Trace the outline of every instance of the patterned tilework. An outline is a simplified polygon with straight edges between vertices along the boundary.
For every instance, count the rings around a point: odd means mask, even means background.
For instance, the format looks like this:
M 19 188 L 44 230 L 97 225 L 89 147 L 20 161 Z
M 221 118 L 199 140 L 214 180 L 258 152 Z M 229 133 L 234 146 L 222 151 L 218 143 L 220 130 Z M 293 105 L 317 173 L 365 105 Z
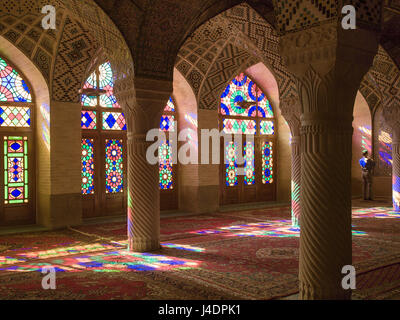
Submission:
M 56 59 L 53 78 L 53 99 L 59 101 L 79 102 L 79 96 L 78 92 L 81 86 L 82 82 L 87 66 L 95 53 L 96 45 L 94 41 L 87 30 L 79 23 L 67 18 L 64 25 L 62 38 L 58 48 L 58 55 Z
M 50 82 L 51 68 L 54 62 L 56 43 L 60 36 L 60 28 L 65 12 L 61 1 L 55 0 L 7 0 L 1 2 L 0 15 L 0 34 L 21 50 L 26 56 L 32 60 L 42 73 L 46 81 Z M 44 30 L 41 25 L 41 21 L 43 17 L 40 11 L 44 5 L 51 4 L 56 6 L 57 17 L 56 20 L 57 26 L 56 30 Z
M 276 24 L 280 32 L 284 32 L 304 29 L 319 23 L 336 17 L 338 15 L 336 1 L 334 0 L 291 0 L 275 0 L 274 2 L 276 17 Z

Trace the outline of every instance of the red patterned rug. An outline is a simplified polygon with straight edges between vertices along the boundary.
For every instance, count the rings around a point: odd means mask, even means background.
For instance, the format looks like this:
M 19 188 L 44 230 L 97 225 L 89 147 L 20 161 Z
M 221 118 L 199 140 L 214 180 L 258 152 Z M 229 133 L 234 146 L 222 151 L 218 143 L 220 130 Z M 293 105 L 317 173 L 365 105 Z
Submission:
M 298 277 L 299 231 L 290 227 L 290 208 L 271 208 L 269 209 L 161 219 L 162 250 L 146 254 L 132 253 L 126 250 L 126 223 L 114 223 L 83 226 L 70 230 L 0 237 L 0 299 L 275 299 L 295 294 L 298 290 Z M 395 298 L 400 285 L 400 219 L 387 208 L 378 207 L 373 209 L 358 209 L 353 211 L 353 260 L 357 270 L 357 289 L 353 295 L 356 299 L 384 299 Z M 57 272 L 57 290 L 42 290 L 41 283 L 44 275 L 39 272 L 46 266 L 54 267 Z

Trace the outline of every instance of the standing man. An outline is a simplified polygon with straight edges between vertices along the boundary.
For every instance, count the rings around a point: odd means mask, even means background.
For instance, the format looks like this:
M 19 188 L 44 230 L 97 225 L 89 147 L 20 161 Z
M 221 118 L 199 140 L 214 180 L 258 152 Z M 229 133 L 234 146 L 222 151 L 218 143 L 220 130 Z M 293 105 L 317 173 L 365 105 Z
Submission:
M 368 157 L 368 151 L 364 150 L 366 151 L 363 151 L 363 158 L 360 159 L 359 162 L 362 169 L 362 173 L 363 191 L 364 200 L 373 200 L 372 197 L 372 171 L 375 166 L 375 161 Z

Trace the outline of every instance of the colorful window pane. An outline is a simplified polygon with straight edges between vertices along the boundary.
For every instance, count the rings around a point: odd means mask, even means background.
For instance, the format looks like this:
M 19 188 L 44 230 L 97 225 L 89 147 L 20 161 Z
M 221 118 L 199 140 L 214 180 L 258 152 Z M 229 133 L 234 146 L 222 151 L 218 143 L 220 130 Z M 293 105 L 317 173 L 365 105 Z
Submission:
M 28 107 L 3 106 L 2 106 L 0 109 L 0 125 L 3 127 L 30 127 L 31 123 L 31 109 Z
M 255 134 L 256 132 L 256 122 L 255 120 L 251 120 L 229 119 L 224 119 L 223 122 L 223 131 L 228 134 Z
M 82 185 L 82 194 L 87 195 L 94 194 L 94 139 L 82 139 L 81 148 L 82 155 L 81 156 L 81 163 Z
M 258 100 L 258 116 L 264 118 L 273 118 L 274 116 L 274 115 L 271 104 L 270 103 L 266 96 L 262 93 L 259 98 L 262 98 Z
M 252 99 L 249 93 L 252 91 L 251 85 L 252 83 L 250 79 L 242 73 L 238 76 L 229 84 L 224 92 L 221 97 L 221 108 L 220 110 L 222 115 L 241 116 L 256 116 L 253 111 L 256 106 L 256 99 Z M 250 102 L 254 101 L 254 105 L 247 108 L 242 108 L 238 106 L 238 102 L 246 101 Z
M 255 183 L 255 162 L 254 164 L 255 154 L 254 143 L 252 142 L 245 142 L 244 149 L 244 162 L 245 160 L 244 167 L 244 175 L 245 173 L 244 180 L 244 184 L 247 185 L 254 185 Z
M 262 183 L 264 184 L 268 184 L 273 183 L 273 143 L 271 142 L 263 142 L 262 145 Z
M 5 171 L 4 176 L 4 204 L 15 204 L 28 203 L 29 196 L 28 175 L 28 144 L 27 137 L 18 137 L 11 136 L 7 137 L 4 137 L 4 167 Z
M 99 66 L 99 88 L 103 90 L 109 90 L 113 89 L 114 83 L 113 78 L 113 74 L 111 65 L 110 61 L 105 63 Z
M 81 102 L 82 106 L 87 107 L 95 107 L 97 104 L 97 96 L 88 96 L 83 94 L 81 97 Z
M 172 97 L 170 97 L 164 110 L 166 112 L 175 112 L 175 107 L 173 102 Z
M 116 98 L 113 94 L 113 90 L 109 90 L 106 94 L 103 94 L 99 96 L 99 102 L 101 107 L 114 108 L 121 108 Z
M 226 88 L 221 97 L 220 113 L 223 115 L 232 116 L 260 117 L 265 118 L 273 118 L 274 116 L 272 108 L 269 101 L 266 96 L 256 84 L 247 76 L 243 73 L 234 78 L 230 84 Z M 241 107 L 239 104 L 244 101 L 246 105 Z
M 85 83 L 83 87 L 85 89 L 89 88 L 92 89 L 97 89 L 97 77 L 96 72 L 93 72 L 88 78 Z
M 106 172 L 106 193 L 119 193 L 123 192 L 123 187 L 124 183 L 123 176 L 123 145 L 122 140 L 110 139 L 106 139 L 106 166 L 105 165 Z
M 103 130 L 111 130 L 126 131 L 127 129 L 125 119 L 123 113 L 113 112 L 103 112 Z
M 166 132 L 174 132 L 175 130 L 175 116 L 171 115 L 164 115 L 161 117 L 160 126 L 160 130 Z
M 238 175 L 237 152 L 237 145 L 233 142 L 228 142 L 225 147 L 225 152 L 226 182 L 226 186 L 230 187 L 235 186 L 238 184 Z
M 274 122 L 272 121 L 261 121 L 260 124 L 260 133 L 263 135 L 274 135 Z
M 166 141 L 160 145 L 159 150 L 159 174 L 160 178 L 159 179 L 160 189 L 163 190 L 169 190 L 173 189 L 173 168 L 171 160 L 171 148 L 169 142 L 170 141 Z
M 96 112 L 94 111 L 82 111 L 81 114 L 81 128 L 84 129 L 88 129 L 90 130 L 97 129 L 96 121 Z
M 0 101 L 7 102 L 32 102 L 32 98 L 28 87 L 26 83 L 20 76 L 16 70 L 15 70 L 9 65 L 0 57 Z

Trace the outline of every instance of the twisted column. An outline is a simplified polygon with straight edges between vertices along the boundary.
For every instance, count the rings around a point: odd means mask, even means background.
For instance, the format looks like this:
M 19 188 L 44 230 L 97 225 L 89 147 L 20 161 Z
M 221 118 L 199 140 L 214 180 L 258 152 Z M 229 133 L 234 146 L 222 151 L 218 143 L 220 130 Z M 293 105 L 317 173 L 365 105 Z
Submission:
M 116 96 L 124 110 L 128 129 L 128 243 L 130 251 L 141 252 L 153 251 L 160 248 L 160 219 L 159 168 L 158 163 L 152 165 L 146 158 L 147 149 L 155 142 L 146 142 L 147 131 L 154 129 L 159 130 L 159 124 L 163 110 L 172 92 L 172 82 L 168 81 L 139 78 L 132 79 L 128 77 L 118 82 Z
M 345 290 L 342 286 L 343 275 L 342 270 L 344 266 L 352 265 L 351 200 L 352 125 L 354 104 L 357 92 L 363 77 L 370 67 L 378 48 L 377 33 L 360 29 L 345 33 L 337 23 L 333 22 L 300 31 L 286 34 L 280 38 L 281 52 L 289 70 L 296 79 L 297 91 L 301 105 L 301 219 L 299 275 L 300 285 L 300 299 L 350 299 L 352 290 Z
M 397 125 L 393 126 L 393 132 L 392 153 L 392 157 L 393 161 L 392 168 L 392 179 L 393 185 L 392 183 L 393 188 L 392 192 L 393 202 L 393 207 L 394 211 L 400 213 L 400 111 L 397 117 L 398 122 Z
M 300 199 L 301 177 L 301 160 L 300 143 L 301 139 L 300 136 L 293 136 L 291 143 L 292 150 L 291 163 L 291 204 L 292 222 L 292 226 L 296 228 L 300 227 L 300 216 L 301 210 Z
M 343 266 L 352 264 L 351 217 L 351 153 L 352 135 L 351 118 L 338 121 L 331 119 L 320 119 L 317 114 L 310 114 L 304 117 L 301 133 L 302 145 L 302 160 L 301 175 L 302 187 L 301 191 L 302 205 L 299 276 L 300 280 L 300 295 L 302 299 L 348 299 L 352 292 L 341 289 L 342 276 L 341 271 Z
M 393 141 L 392 155 L 393 159 L 393 172 L 392 176 L 393 182 L 393 205 L 394 211 L 400 213 L 400 139 Z
M 301 104 L 298 96 L 293 95 L 293 94 L 280 100 L 280 107 L 282 115 L 288 124 L 292 135 L 291 146 L 292 151 L 291 160 L 292 161 L 291 166 L 291 207 L 292 227 L 299 228 L 299 223 L 301 207 L 300 202 L 301 176 L 301 165 L 300 146 L 301 142 L 300 135 L 300 126 Z
M 391 126 L 392 132 L 392 183 L 392 188 L 393 208 L 395 212 L 400 212 L 400 103 L 395 100 L 392 103 L 385 105 L 383 111 L 383 117 L 387 125 Z
M 159 236 L 160 228 L 159 190 L 158 171 L 158 166 L 149 164 L 146 158 L 146 151 L 153 142 L 146 142 L 146 135 L 135 135 L 129 132 L 128 137 L 128 183 L 129 187 L 128 192 L 128 228 L 129 250 L 137 252 L 141 252 L 152 251 L 160 248 Z

